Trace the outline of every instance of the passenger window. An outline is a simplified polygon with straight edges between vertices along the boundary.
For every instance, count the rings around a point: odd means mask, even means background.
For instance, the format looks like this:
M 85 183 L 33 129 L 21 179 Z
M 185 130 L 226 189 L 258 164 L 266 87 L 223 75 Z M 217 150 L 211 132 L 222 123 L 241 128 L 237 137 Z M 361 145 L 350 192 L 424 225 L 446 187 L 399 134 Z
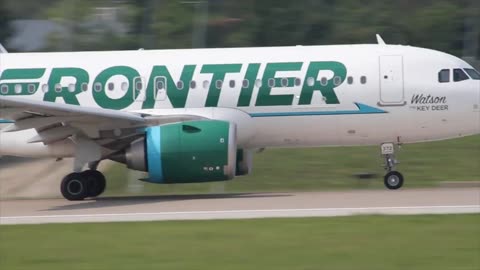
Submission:
M 216 88 L 218 89 L 221 89 L 223 84 L 223 81 L 221 80 L 217 80 L 215 86 L 216 84 Z
M 450 81 L 450 70 L 448 69 L 442 69 L 438 74 L 438 81 L 441 83 L 446 83 Z
M 43 84 L 42 87 L 42 92 L 47 93 L 48 91 L 48 85 L 47 84 Z
M 62 86 L 59 84 L 55 84 L 55 91 L 59 93 L 60 92 L 62 91 Z
M 114 89 L 114 83 L 112 82 L 111 81 L 108 85 L 108 90 L 113 91 Z
M 242 87 L 244 88 L 248 88 L 249 86 L 249 80 L 245 79 L 242 81 Z
M 22 85 L 20 84 L 16 84 L 14 90 L 16 94 L 21 94 L 22 90 Z
M 275 79 L 273 78 L 269 78 L 268 81 L 268 86 L 271 87 L 275 87 Z
M 29 84 L 28 87 L 28 91 L 31 95 L 32 94 L 35 92 L 36 88 L 34 84 Z
M 194 80 L 193 79 L 190 83 L 190 87 L 191 89 L 195 89 L 196 87 L 196 81 Z
M 103 91 L 102 90 L 102 84 L 98 82 L 94 84 L 94 91 L 99 92 Z
M 480 80 L 480 73 L 479 73 L 474 69 L 464 69 L 470 77 L 474 80 Z
M 341 78 L 339 76 L 335 76 L 334 79 L 334 84 L 335 86 L 339 86 L 341 83 Z
M 282 78 L 281 82 L 281 86 L 283 87 L 287 87 L 288 85 L 288 79 L 286 78 Z
M 353 77 L 351 76 L 350 75 L 347 79 L 347 83 L 351 85 L 352 83 L 353 85 Z
M 229 86 L 230 88 L 234 88 L 235 86 L 235 81 L 234 80 L 230 80 L 229 82 Z
M 137 91 L 141 91 L 143 89 L 143 85 L 141 80 L 140 78 L 136 81 L 135 86 L 135 87 Z
M 75 84 L 69 84 L 68 87 L 68 91 L 72 93 L 75 92 Z
M 86 92 L 88 89 L 88 83 L 82 83 L 81 88 L 83 92 Z
M 204 80 L 203 83 L 203 88 L 207 89 L 209 86 L 209 81 L 208 80 Z
M 121 90 L 125 92 L 128 91 L 129 84 L 127 82 L 123 82 L 121 85 Z
M 314 85 L 314 78 L 312 77 L 308 77 L 307 80 L 307 85 L 311 87 L 312 86 Z
M 458 81 L 468 80 L 469 78 L 462 69 L 454 69 L 453 72 L 453 78 L 454 82 L 460 82 Z
M 295 86 L 300 86 L 301 84 L 301 79 L 299 78 L 295 78 Z
M 183 81 L 179 80 L 180 81 L 177 81 L 176 87 L 179 91 L 180 90 L 184 88 L 184 84 Z
M 365 76 L 361 76 L 360 80 L 361 84 L 366 84 L 367 80 L 367 77 Z
M 1 86 L 1 93 L 4 94 L 8 94 L 8 86 L 4 84 Z
M 320 83 L 322 86 L 326 86 L 328 82 L 328 81 L 326 77 L 322 77 L 320 81 Z
M 164 82 L 162 80 L 158 79 L 157 80 L 156 85 L 156 89 L 159 90 L 163 90 L 164 88 Z
M 256 87 L 261 87 L 262 85 L 262 81 L 260 79 L 256 79 L 255 84 Z

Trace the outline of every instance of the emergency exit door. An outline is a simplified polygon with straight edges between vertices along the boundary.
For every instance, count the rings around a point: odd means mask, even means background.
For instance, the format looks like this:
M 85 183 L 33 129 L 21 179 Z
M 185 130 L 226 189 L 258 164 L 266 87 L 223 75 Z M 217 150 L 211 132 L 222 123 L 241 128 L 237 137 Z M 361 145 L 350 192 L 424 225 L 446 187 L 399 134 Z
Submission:
M 380 56 L 379 62 L 380 72 L 380 105 L 405 105 L 404 87 L 403 72 L 403 57 L 398 55 L 392 55 L 390 56 Z

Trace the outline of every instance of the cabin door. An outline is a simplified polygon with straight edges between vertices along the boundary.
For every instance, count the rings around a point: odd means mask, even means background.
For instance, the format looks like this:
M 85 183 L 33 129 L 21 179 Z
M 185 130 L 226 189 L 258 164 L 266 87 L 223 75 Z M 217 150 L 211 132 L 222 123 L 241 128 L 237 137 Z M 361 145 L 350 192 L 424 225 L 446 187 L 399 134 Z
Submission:
M 380 84 L 380 105 L 388 106 L 389 105 L 394 106 L 405 105 L 404 84 L 403 75 L 403 57 L 400 55 L 388 55 L 386 56 L 380 56 L 379 60 Z

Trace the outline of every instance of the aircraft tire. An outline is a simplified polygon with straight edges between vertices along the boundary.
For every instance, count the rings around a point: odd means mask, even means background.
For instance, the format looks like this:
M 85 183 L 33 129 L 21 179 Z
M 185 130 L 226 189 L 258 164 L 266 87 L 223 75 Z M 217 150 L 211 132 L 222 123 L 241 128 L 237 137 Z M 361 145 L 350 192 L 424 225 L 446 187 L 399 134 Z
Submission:
M 85 199 L 88 195 L 87 182 L 83 174 L 81 173 L 71 173 L 64 177 L 61 183 L 60 189 L 62 194 L 65 199 L 72 201 L 77 201 Z
M 87 182 L 88 197 L 96 197 L 100 195 L 105 191 L 106 185 L 106 180 L 103 174 L 100 172 L 96 170 L 87 170 L 83 172 L 82 173 Z
M 389 171 L 384 177 L 384 184 L 388 189 L 393 190 L 400 189 L 403 185 L 404 179 L 402 174 L 396 171 Z

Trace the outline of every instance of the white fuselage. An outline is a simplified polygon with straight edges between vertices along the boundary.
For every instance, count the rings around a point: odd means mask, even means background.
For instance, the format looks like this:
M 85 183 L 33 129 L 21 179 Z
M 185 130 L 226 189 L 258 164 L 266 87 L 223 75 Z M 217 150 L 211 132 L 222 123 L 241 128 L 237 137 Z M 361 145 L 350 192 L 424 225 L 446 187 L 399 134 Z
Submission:
M 147 113 L 153 115 L 176 114 L 197 114 L 211 118 L 237 122 L 235 114 L 229 114 L 233 108 L 249 116 L 248 123 L 239 123 L 239 132 L 248 130 L 240 140 L 242 148 L 329 146 L 346 145 L 373 145 L 385 142 L 404 143 L 446 139 L 480 133 L 480 80 L 468 79 L 454 82 L 453 70 L 472 67 L 454 56 L 432 50 L 397 45 L 342 45 L 338 46 L 310 46 L 251 48 L 102 52 L 0 54 L 0 85 L 10 83 L 9 93 L 0 93 L 30 99 Z M 38 131 L 31 129 L 17 132 L 0 133 L 0 154 L 27 156 L 69 156 L 68 142 L 61 142 L 46 146 L 42 143 L 26 143 Z M 23 69 L 30 69 L 25 77 L 4 76 L 7 70 L 16 70 L 20 74 Z M 449 82 L 439 83 L 439 71 L 450 69 Z

